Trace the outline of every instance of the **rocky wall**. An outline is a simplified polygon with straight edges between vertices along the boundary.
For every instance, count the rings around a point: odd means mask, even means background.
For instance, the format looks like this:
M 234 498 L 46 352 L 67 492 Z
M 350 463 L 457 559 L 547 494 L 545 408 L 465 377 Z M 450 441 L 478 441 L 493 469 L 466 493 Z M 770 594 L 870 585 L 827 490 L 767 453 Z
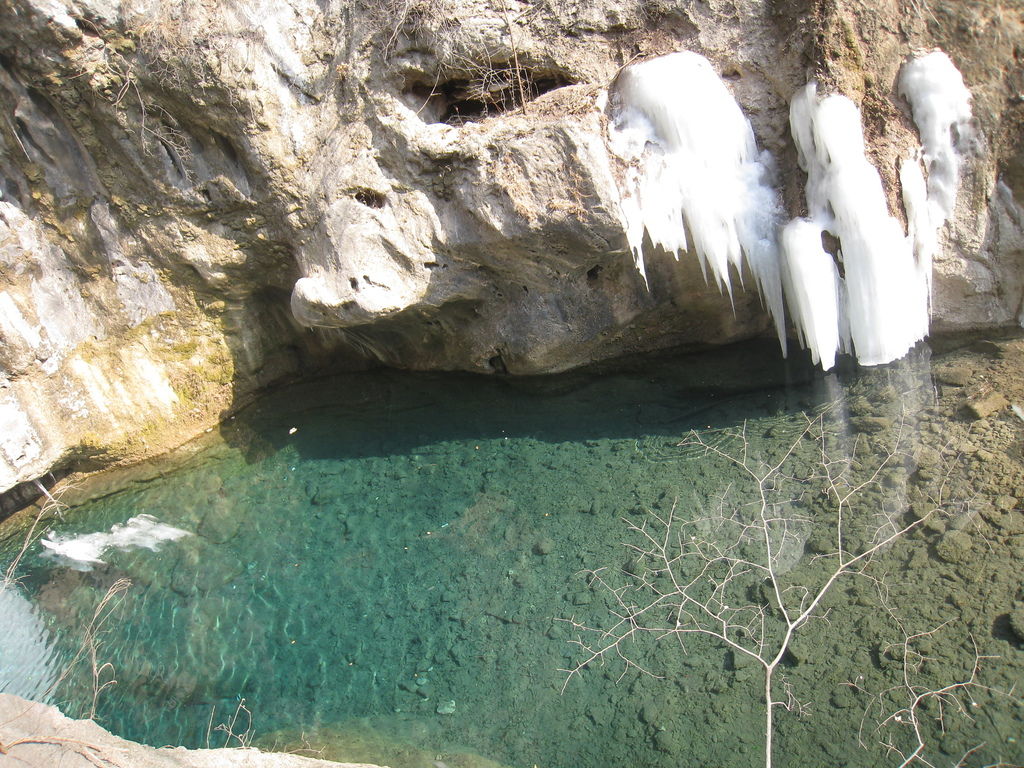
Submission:
M 896 74 L 908 53 L 939 45 L 958 63 L 972 92 L 977 125 L 959 204 L 935 269 L 934 330 L 994 327 L 1018 322 L 1024 292 L 1021 140 L 1024 35 L 1019 4 L 989 0 L 599 0 L 303 0 L 235 2 L 204 0 L 0 0 L 0 491 L 67 465 L 86 469 L 156 453 L 208 426 L 262 385 L 323 366 L 371 365 L 525 374 L 558 371 L 616 355 L 671 346 L 720 344 L 768 332 L 771 324 L 755 293 L 739 292 L 732 301 L 704 282 L 695 260 L 656 254 L 648 259 L 648 286 L 633 268 L 619 211 L 615 164 L 607 153 L 603 93 L 623 65 L 659 53 L 689 48 L 709 58 L 753 123 L 758 142 L 773 153 L 788 214 L 801 214 L 803 184 L 788 126 L 788 101 L 812 77 L 861 104 L 870 150 L 887 184 L 892 211 L 902 217 L 895 165 L 915 139 L 908 106 L 896 94 Z

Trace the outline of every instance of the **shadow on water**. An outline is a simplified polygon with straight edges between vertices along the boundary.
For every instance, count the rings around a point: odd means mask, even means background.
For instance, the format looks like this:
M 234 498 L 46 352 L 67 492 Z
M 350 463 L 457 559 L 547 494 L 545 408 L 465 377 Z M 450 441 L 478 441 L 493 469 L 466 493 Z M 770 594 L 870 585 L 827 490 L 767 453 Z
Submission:
M 541 377 L 503 377 L 453 373 L 413 373 L 384 370 L 345 374 L 293 385 L 271 393 L 220 426 L 221 439 L 256 462 L 288 445 L 306 459 L 336 459 L 404 453 L 429 444 L 456 440 L 529 438 L 554 443 L 602 439 L 626 439 L 640 435 L 682 436 L 692 429 L 728 426 L 757 415 L 811 410 L 840 396 L 835 378 L 852 372 L 853 367 L 823 375 L 801 351 L 784 360 L 773 342 L 750 342 L 706 353 L 626 359 L 602 368 Z M 304 427 L 289 433 L 300 419 Z

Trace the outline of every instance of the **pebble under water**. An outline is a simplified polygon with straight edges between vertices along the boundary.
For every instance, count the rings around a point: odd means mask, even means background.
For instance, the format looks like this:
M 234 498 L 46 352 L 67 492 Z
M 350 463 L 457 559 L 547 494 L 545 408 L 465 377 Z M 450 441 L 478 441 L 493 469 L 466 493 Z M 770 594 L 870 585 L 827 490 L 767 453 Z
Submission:
M 810 417 L 823 419 L 830 459 L 849 463 L 848 486 L 869 481 L 845 515 L 862 548 L 887 524 L 912 522 L 942 489 L 942 472 L 921 469 L 921 417 L 937 400 L 926 350 L 885 368 L 822 374 L 801 363 L 779 361 L 776 347 L 754 344 L 699 356 L 667 357 L 600 375 L 583 373 L 524 380 L 384 372 L 353 374 L 299 384 L 268 395 L 186 450 L 87 486 L 90 499 L 45 522 L 49 542 L 109 531 L 141 515 L 188 533 L 144 547 L 108 548 L 94 564 L 56 556 L 36 541 L 19 564 L 17 592 L 31 637 L 19 653 L 54 657 L 39 665 L 44 676 L 72 662 L 99 601 L 118 578 L 132 581 L 96 633 L 98 676 L 85 655 L 50 695 L 2 670 L 14 640 L 0 640 L 0 688 L 48 698 L 74 717 L 91 713 L 97 680 L 114 682 L 95 698 L 95 719 L 118 735 L 154 745 L 236 746 L 242 742 L 400 768 L 492 766 L 579 768 L 762 765 L 764 737 L 763 674 L 759 666 L 710 636 L 627 637 L 614 652 L 569 676 L 586 656 L 572 640 L 599 641 L 622 613 L 611 587 L 631 603 L 664 587 L 664 572 L 626 545 L 642 543 L 629 528 L 672 512 L 683 525 L 724 509 L 738 515 L 751 500 L 735 465 L 681 444 L 692 431 L 705 444 L 742 451 L 741 430 L 750 456 L 777 459 L 793 446 Z M 1022 680 L 1024 652 L 1002 618 L 1020 596 L 1019 562 L 982 529 L 978 500 L 948 492 L 935 516 L 880 552 L 866 576 L 840 579 L 816 619 L 800 628 L 780 667 L 775 694 L 794 706 L 776 709 L 775 766 L 898 766 L 914 744 L 900 711 L 917 694 L 968 680 L 982 655 L 974 684 L 924 699 L 916 712 L 927 734 L 927 757 L 937 765 L 1015 764 L 1024 760 L 1022 708 L 1012 686 Z M 797 440 L 775 490 L 788 521 L 777 565 L 796 590 L 827 567 L 834 513 L 820 490 L 820 445 Z M 738 574 L 723 593 L 750 606 L 772 605 L 762 577 Z M 24 538 L 25 519 L 8 521 L 0 561 L 10 562 Z M 697 526 L 693 529 L 713 547 L 717 528 Z M 878 470 L 887 446 L 898 454 Z

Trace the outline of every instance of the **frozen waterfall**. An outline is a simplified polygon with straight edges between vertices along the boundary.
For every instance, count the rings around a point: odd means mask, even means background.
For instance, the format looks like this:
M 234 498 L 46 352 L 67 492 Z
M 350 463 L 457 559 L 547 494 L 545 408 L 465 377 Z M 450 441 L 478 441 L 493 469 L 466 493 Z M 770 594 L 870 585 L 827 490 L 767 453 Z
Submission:
M 914 153 L 900 164 L 900 175 L 911 240 L 914 244 L 915 256 L 926 266 L 930 281 L 932 259 L 938 252 L 938 232 L 952 214 L 956 200 L 960 177 L 961 156 L 956 147 L 971 140 L 971 95 L 965 86 L 961 74 L 946 54 L 940 51 L 933 52 L 913 58 L 902 67 L 899 79 L 899 93 L 910 103 L 914 120 L 920 134 L 922 151 Z M 921 170 L 921 158 L 927 171 L 927 182 Z
M 914 256 L 912 244 L 899 221 L 890 215 L 879 173 L 865 156 L 860 113 L 852 101 L 838 94 L 819 99 L 814 83 L 801 90 L 791 103 L 790 121 L 800 164 L 807 174 L 806 195 L 810 220 L 791 221 L 786 228 L 811 226 L 819 230 L 816 244 L 809 238 L 782 237 L 789 247 L 783 253 L 788 282 L 796 287 L 808 279 L 817 280 L 824 268 L 815 262 L 834 258 L 822 249 L 820 233 L 827 232 L 839 240 L 839 258 L 844 272 L 836 291 L 791 291 L 790 300 L 796 307 L 794 318 L 818 320 L 834 311 L 816 304 L 835 303 L 839 324 L 836 335 L 806 328 L 800 330 L 814 357 L 826 367 L 837 351 L 853 351 L 861 364 L 874 365 L 897 360 L 928 333 L 928 273 Z M 814 348 L 815 339 L 831 341 L 838 337 L 840 348 Z M 811 306 L 800 306 L 800 295 L 808 294 Z
M 684 51 L 629 66 L 620 73 L 610 92 L 609 147 L 626 164 L 619 184 L 621 214 L 630 247 L 645 282 L 643 240 L 676 255 L 691 250 L 722 290 L 732 295 L 730 266 L 742 280 L 744 265 L 752 274 L 785 349 L 784 295 L 798 338 L 825 370 L 832 367 L 839 352 L 854 353 L 861 364 L 877 365 L 898 359 L 928 333 L 932 259 L 938 248 L 938 232 L 953 210 L 961 166 L 955 142 L 967 134 L 970 118 L 970 94 L 948 56 L 938 51 L 909 60 L 900 75 L 900 93 L 908 98 L 924 149 L 902 164 L 900 174 L 910 233 L 891 215 L 879 173 L 866 156 L 859 108 L 842 94 L 819 97 L 814 82 L 797 92 L 791 103 L 790 124 L 801 168 L 807 173 L 806 194 L 808 216 L 783 225 L 778 193 L 771 184 L 772 157 L 757 149 L 752 129 L 730 92 L 704 57 Z M 825 232 L 837 246 L 832 253 L 824 244 Z M 916 155 L 923 156 L 927 180 Z
M 611 92 L 610 149 L 628 165 L 619 193 L 627 235 L 638 268 L 646 281 L 643 251 L 645 231 L 652 243 L 677 256 L 692 249 L 699 260 L 706 280 L 709 271 L 721 289 L 732 296 L 730 265 L 741 279 L 744 260 L 774 320 L 780 341 L 785 349 L 784 312 L 776 233 L 780 207 L 777 193 L 770 183 L 771 155 L 758 152 L 751 126 L 728 89 L 705 58 L 691 52 L 679 52 L 629 66 L 620 73 Z

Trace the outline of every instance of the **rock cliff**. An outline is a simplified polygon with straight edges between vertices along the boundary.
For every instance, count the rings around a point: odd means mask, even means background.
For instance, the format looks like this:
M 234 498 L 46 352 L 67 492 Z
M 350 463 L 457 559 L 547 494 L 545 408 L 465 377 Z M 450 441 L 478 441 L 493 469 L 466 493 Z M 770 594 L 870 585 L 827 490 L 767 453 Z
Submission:
M 756 293 L 739 291 L 731 301 L 705 282 L 695 259 L 648 254 L 648 285 L 634 268 L 618 203 L 617 167 L 607 148 L 605 91 L 623 65 L 661 53 L 688 49 L 707 56 L 751 121 L 759 145 L 771 152 L 788 215 L 800 215 L 804 182 L 788 127 L 789 100 L 812 78 L 861 106 L 871 158 L 883 176 L 893 215 L 903 217 L 896 163 L 917 139 L 908 104 L 897 95 L 896 74 L 908 53 L 939 46 L 957 63 L 972 94 L 977 129 L 954 218 L 944 231 L 935 273 L 932 330 L 988 327 L 1018 323 L 1023 292 L 1024 214 L 1013 198 L 1024 196 L 1024 21 L 1016 0 L 536 0 L 255 0 L 246 3 L 205 0 L 0 0 L 0 491 L 71 463 L 86 468 L 157 452 L 211 424 L 241 398 L 275 379 L 326 363 L 351 367 L 372 364 L 521 374 L 557 371 L 618 354 L 677 345 L 718 344 L 770 331 L 771 322 Z

